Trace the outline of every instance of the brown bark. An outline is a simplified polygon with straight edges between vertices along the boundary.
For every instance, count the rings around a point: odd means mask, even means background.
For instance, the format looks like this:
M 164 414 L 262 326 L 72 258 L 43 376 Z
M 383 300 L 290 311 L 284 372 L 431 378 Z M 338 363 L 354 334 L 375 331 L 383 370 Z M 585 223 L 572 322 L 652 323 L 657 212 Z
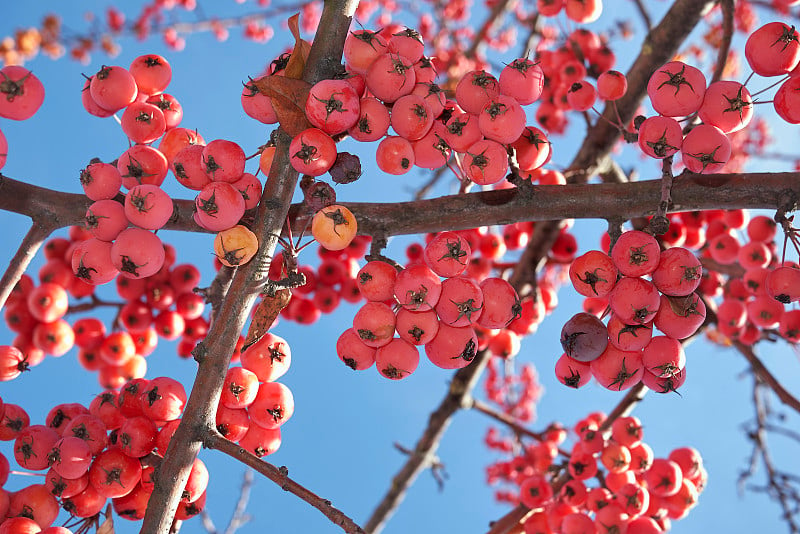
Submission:
M 562 186 L 530 186 L 530 194 L 518 189 L 510 189 L 445 196 L 432 199 L 393 203 L 340 203 L 351 209 L 358 219 L 360 234 L 389 236 L 462 229 L 527 221 L 549 221 L 565 219 L 637 218 L 655 214 L 661 197 L 660 179 L 629 183 L 573 184 Z M 800 197 L 800 172 L 698 175 L 689 173 L 677 176 L 672 187 L 670 212 L 718 209 L 776 209 L 788 199 Z M 87 207 L 91 202 L 83 195 L 54 191 L 5 177 L 0 184 L 0 209 L 27 216 L 37 220 L 46 220 L 56 228 L 82 224 Z M 174 200 L 175 215 L 163 229 L 209 233 L 193 221 L 194 202 L 190 200 Z M 307 217 L 298 217 L 300 205 L 293 205 L 289 212 L 294 232 L 298 232 L 306 226 Z
M 228 293 L 233 296 L 223 300 L 218 316 L 196 356 L 199 364 L 197 375 L 184 411 L 184 418 L 175 433 L 157 473 L 155 485 L 142 526 L 141 533 L 166 534 L 170 527 L 193 462 L 208 432 L 213 431 L 215 414 L 223 383 L 235 345 L 251 308 L 266 278 L 268 266 L 277 244 L 277 239 L 288 213 L 298 177 L 297 173 L 290 165 L 288 148 L 291 138 L 280 129 L 277 136 L 277 148 L 271 175 L 265 185 L 252 229 L 261 239 L 259 251 L 253 261 L 238 269 L 234 275 Z M 357 4 L 356 0 L 327 0 L 321 17 L 320 28 L 325 28 L 326 38 L 315 40 L 304 73 L 304 80 L 311 82 L 331 76 L 339 65 L 346 33 Z

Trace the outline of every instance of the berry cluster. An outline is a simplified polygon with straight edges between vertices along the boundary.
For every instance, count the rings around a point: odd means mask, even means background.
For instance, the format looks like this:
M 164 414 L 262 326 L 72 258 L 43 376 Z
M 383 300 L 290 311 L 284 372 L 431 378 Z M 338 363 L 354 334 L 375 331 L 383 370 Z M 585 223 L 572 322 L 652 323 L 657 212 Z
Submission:
M 659 270 L 663 256 L 681 259 L 672 272 L 683 272 L 680 281 L 685 289 L 664 288 L 665 280 L 653 271 L 650 275 L 656 288 L 662 293 L 657 308 L 647 308 L 647 312 L 657 311 L 652 321 L 626 323 L 618 319 L 610 300 L 618 277 L 615 270 L 628 277 L 615 258 L 620 256 L 616 245 L 610 256 L 598 251 L 591 251 L 576 259 L 570 266 L 570 277 L 576 290 L 586 297 L 583 314 L 577 314 L 564 328 L 561 339 L 570 350 L 591 356 L 607 344 L 621 351 L 642 351 L 643 373 L 640 378 L 657 391 L 670 391 L 683 382 L 685 371 L 679 371 L 685 358 L 676 340 L 691 336 L 706 318 L 706 303 L 722 297 L 715 305 L 716 327 L 708 332 L 713 341 L 727 345 L 732 339 L 749 346 L 766 337 L 779 336 L 791 343 L 800 342 L 800 310 L 786 308 L 789 304 L 800 301 L 800 270 L 797 263 L 780 258 L 775 241 L 778 226 L 773 219 L 762 215 L 751 218 L 742 210 L 671 213 L 669 232 L 656 240 L 660 247 L 672 247 L 659 252 Z M 565 354 L 557 363 L 556 372 L 562 383 L 578 388 L 589 380 L 588 372 L 601 364 L 599 360 L 590 360 L 590 368 Z M 621 366 L 613 368 L 612 377 L 621 380 L 623 374 L 632 374 L 625 386 L 637 382 L 638 358 L 628 358 L 623 371 Z M 648 251 L 657 249 L 649 234 L 628 232 L 637 237 L 633 252 L 642 260 Z M 789 244 L 799 247 L 796 230 L 786 218 L 781 222 Z M 597 318 L 610 306 L 612 313 L 606 327 Z M 673 382 L 654 381 L 647 371 L 663 379 L 669 379 Z M 707 265 L 698 281 L 699 261 Z M 666 335 L 652 337 L 653 326 Z M 700 259 L 695 259 L 686 249 L 696 250 Z M 681 294 L 696 284 L 696 293 Z M 641 302 L 629 309 L 635 314 Z M 612 389 L 618 389 L 622 382 L 616 382 Z M 624 244 L 631 236 L 620 240 Z
M 67 261 L 91 239 L 90 234 L 79 227 L 72 227 L 69 238 L 51 238 L 44 246 L 47 261 L 37 274 L 41 284 L 36 286 L 32 278 L 25 274 L 15 287 L 7 302 L 4 316 L 9 328 L 18 334 L 11 347 L 4 347 L 0 359 L 0 380 L 11 380 L 27 369 L 40 363 L 46 355 L 61 356 L 75 345 L 79 348 L 77 360 L 86 370 L 98 372 L 98 380 L 104 388 L 117 389 L 129 379 L 144 377 L 147 368 L 146 357 L 153 352 L 160 338 L 172 341 L 180 339 L 177 353 L 187 358 L 198 340 L 204 337 L 208 329 L 208 322 L 203 316 L 205 306 L 204 297 L 192 291 L 200 282 L 200 271 L 191 264 L 175 264 L 175 250 L 169 245 L 162 247 L 165 260 L 159 271 L 145 278 L 117 277 L 116 292 L 124 300 L 120 302 L 103 301 L 94 295 L 95 286 L 87 283 L 73 273 Z M 68 313 L 93 309 L 99 306 L 113 306 L 118 308 L 113 331 L 108 332 L 104 323 L 95 317 L 82 317 L 70 325 L 64 317 Z M 91 297 L 90 301 L 69 306 L 68 295 L 78 298 Z
M 12 493 L 0 488 L 0 532 L 11 534 L 45 532 L 64 534 L 72 532 L 62 527 L 52 527 L 61 506 L 77 520 L 76 525 L 83 525 L 81 519 L 93 518 L 103 510 L 110 498 L 117 515 L 129 520 L 142 520 L 154 486 L 153 474 L 177 427 L 186 401 L 186 394 L 182 385 L 168 376 L 151 379 L 133 379 L 118 392 L 109 390 L 95 397 L 88 408 L 80 404 L 61 404 L 52 408 L 43 424 L 30 425 L 29 416 L 20 405 L 0 402 L 0 440 L 14 442 L 14 459 L 22 469 L 45 472 L 43 484 L 33 484 Z M 196 458 L 184 491 L 176 517 L 187 519 L 199 513 L 205 505 L 205 491 L 209 481 L 209 474 L 202 460 Z M 10 470 L 8 460 L 0 453 L 0 486 L 4 485 Z
M 655 458 L 652 448 L 644 442 L 641 422 L 634 416 L 619 417 L 610 426 L 610 432 L 601 430 L 606 415 L 594 412 L 573 427 L 575 440 L 571 449 L 563 449 L 569 432 L 559 425 L 553 425 L 537 436 L 537 442 L 527 446 L 523 453 L 491 465 L 486 472 L 489 484 L 512 484 L 514 489 L 497 491 L 497 500 L 520 504 L 536 511 L 525 522 L 524 531 L 529 534 L 596 532 L 627 532 L 631 534 L 656 534 L 670 530 L 671 521 L 685 517 L 696 504 L 707 480 L 707 474 L 698 451 L 689 447 L 676 448 L 665 458 Z M 496 429 L 490 429 L 486 442 L 489 448 L 504 452 L 510 451 L 511 441 L 502 439 Z M 593 478 L 600 481 L 598 485 L 591 485 Z
M 680 152 L 683 166 L 691 172 L 709 174 L 721 171 L 734 155 L 730 135 L 743 130 L 750 124 L 754 114 L 754 101 L 746 85 L 732 80 L 715 81 L 709 85 L 700 70 L 682 61 L 672 61 L 657 69 L 648 81 L 647 92 L 653 108 L 659 115 L 637 119 L 635 126 L 638 130 L 638 145 L 643 153 L 653 158 L 662 159 Z M 779 86 L 772 101 L 776 113 L 785 121 L 792 124 L 800 123 L 800 116 L 797 112 L 798 65 L 800 61 L 800 37 L 794 28 L 782 22 L 770 22 L 755 30 L 748 36 L 745 48 L 746 59 L 754 74 L 764 77 L 790 76 Z M 689 116 L 699 118 L 703 123 L 684 129 L 676 119 Z
M 232 367 L 228 369 L 216 414 L 217 429 L 221 435 L 231 441 L 237 442 L 243 448 L 259 457 L 271 454 L 277 450 L 281 443 L 281 427 L 294 413 L 294 401 L 290 389 L 282 383 L 276 382 L 288 370 L 291 363 L 291 351 L 287 342 L 278 336 L 268 332 L 260 339 L 241 353 L 241 367 Z
M 247 263 L 259 246 L 256 236 L 245 227 L 237 225 L 247 209 L 255 208 L 260 198 L 262 185 L 254 175 L 244 172 L 246 154 L 237 143 L 220 139 L 206 143 L 199 134 L 178 126 L 183 116 L 182 108 L 175 97 L 164 92 L 172 78 L 171 68 L 164 57 L 150 54 L 137 57 L 128 69 L 116 66 L 105 66 L 86 81 L 82 95 L 85 110 L 96 116 L 106 117 L 124 109 L 120 122 L 121 128 L 133 145 L 117 159 L 116 165 L 99 162 L 91 163 L 81 174 L 81 182 L 87 196 L 95 202 L 87 210 L 86 225 L 94 237 L 77 252 L 74 261 L 76 274 L 90 283 L 101 284 L 110 281 L 119 272 L 130 278 L 146 277 L 158 272 L 163 262 L 161 241 L 153 232 L 163 227 L 173 215 L 173 199 L 160 187 L 171 169 L 178 182 L 190 189 L 197 190 L 195 220 L 201 227 L 219 233 L 215 241 L 215 251 L 222 264 L 233 266 Z M 122 204 L 115 199 L 123 185 L 128 191 Z M 150 144 L 163 137 L 158 150 Z
M 470 262 L 471 248 L 466 238 L 456 232 L 443 232 L 434 236 L 425 248 L 420 262 L 411 263 L 399 271 L 390 263 L 380 260 L 369 261 L 357 274 L 358 288 L 367 301 L 354 316 L 352 328 L 346 330 L 337 341 L 337 354 L 344 363 L 355 370 L 364 370 L 375 364 L 382 375 L 391 379 L 402 379 L 414 372 L 419 364 L 418 346 L 424 346 L 427 357 L 438 367 L 452 369 L 464 367 L 474 359 L 480 346 L 475 328 L 504 329 L 521 313 L 521 304 L 516 292 L 503 278 L 487 277 L 478 282 L 471 276 L 462 276 Z
M 93 295 L 95 287 L 85 283 L 73 274 L 68 262 L 72 255 L 72 250 L 88 237 L 88 233 L 80 227 L 72 227 L 68 238 L 52 238 L 44 244 L 44 254 L 47 261 L 38 272 L 39 285 L 28 275 L 23 275 L 10 294 L 4 312 L 4 318 L 10 330 L 18 334 L 12 343 L 18 350 L 4 352 L 3 365 L 5 371 L 0 380 L 12 380 L 22 371 L 42 362 L 46 355 L 62 356 L 73 347 L 76 337 L 72 327 L 64 318 L 69 310 L 69 295 L 80 298 Z M 18 357 L 20 362 L 14 363 Z
M 482 185 L 496 184 L 506 177 L 509 167 L 507 151 L 512 146 L 517 149 L 520 169 L 531 173 L 550 158 L 550 146 L 544 133 L 536 127 L 526 127 L 524 106 L 536 101 L 544 89 L 544 76 L 539 65 L 527 59 L 516 59 L 501 72 L 499 80 L 484 70 L 472 71 L 463 76 L 455 88 L 455 100 L 449 100 L 444 92 L 435 82 L 436 72 L 431 59 L 423 56 L 424 45 L 418 32 L 407 28 L 390 34 L 383 31 L 357 30 L 350 33 L 345 43 L 344 54 L 346 71 L 340 79 L 323 80 L 310 87 L 303 111 L 310 127 L 294 136 L 290 149 L 291 164 L 298 172 L 311 176 L 319 176 L 329 171 L 337 160 L 336 141 L 345 134 L 360 142 L 380 142 L 377 148 L 377 165 L 385 172 L 396 175 L 406 174 L 414 166 L 433 170 L 449 164 L 460 179 Z M 278 122 L 278 114 L 269 98 L 259 92 L 254 82 L 245 86 L 241 101 L 248 115 L 264 123 Z M 271 76 L 285 75 L 281 66 L 271 72 Z M 449 162 L 454 153 L 455 165 Z M 395 135 L 388 134 L 390 125 Z
M 537 58 L 547 82 L 542 95 L 542 103 L 536 111 L 536 119 L 541 126 L 550 132 L 560 134 L 564 132 L 569 120 L 567 112 L 571 110 L 582 112 L 592 109 L 597 98 L 610 101 L 615 101 L 622 97 L 627 89 L 627 81 L 624 75 L 617 71 L 611 70 L 616 62 L 615 55 L 596 33 L 586 28 L 578 28 L 569 34 L 562 45 L 556 48 L 537 51 Z M 589 81 L 590 77 L 596 77 L 596 85 Z
M 576 388 L 584 386 L 593 375 L 606 389 L 625 390 L 641 381 L 651 389 L 664 393 L 676 390 L 685 380 L 685 355 L 679 340 L 691 336 L 705 319 L 705 305 L 695 291 L 701 283 L 702 266 L 694 253 L 682 247 L 674 247 L 662 251 L 658 242 L 652 235 L 641 231 L 627 231 L 620 236 L 609 255 L 599 251 L 591 251 L 577 258 L 570 266 L 569 275 L 575 290 L 586 297 L 599 298 L 606 297 L 611 314 L 606 326 L 596 315 L 584 312 L 576 314 L 562 327 L 561 342 L 565 352 L 556 364 L 556 373 L 561 383 Z M 665 336 L 653 336 L 654 324 Z
M 773 332 L 792 343 L 800 342 L 800 310 L 786 308 L 792 303 L 800 301 L 800 269 L 797 264 L 780 258 L 776 251 L 775 239 L 778 228 L 774 220 L 762 215 L 749 219 L 727 215 L 710 221 L 706 227 L 707 246 L 703 254 L 715 263 L 714 268 L 701 283 L 700 290 L 710 298 L 723 297 L 717 308 L 716 332 L 722 336 L 721 341 L 734 339 L 746 345 L 751 345 Z M 783 222 L 788 241 L 797 247 L 798 241 L 795 229 L 791 228 L 789 220 Z M 742 237 L 736 237 L 735 230 L 744 230 Z

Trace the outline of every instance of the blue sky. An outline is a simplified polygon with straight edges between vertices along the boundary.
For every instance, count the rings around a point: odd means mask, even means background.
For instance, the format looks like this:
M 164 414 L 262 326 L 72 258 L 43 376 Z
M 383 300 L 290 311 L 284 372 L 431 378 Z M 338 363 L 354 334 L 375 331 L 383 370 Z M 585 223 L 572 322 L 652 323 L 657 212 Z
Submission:
M 426 424 L 429 413 L 444 396 L 451 374 L 424 361 L 411 377 L 391 383 L 373 370 L 355 374 L 337 360 L 333 347 L 340 332 L 348 327 L 357 308 L 347 304 L 309 328 L 283 321 L 274 331 L 289 341 L 293 355 L 292 367 L 282 381 L 292 389 L 296 404 L 295 416 L 283 427 L 283 446 L 268 460 L 288 467 L 291 476 L 363 524 L 405 459 L 392 445 L 397 442 L 411 449 Z M 242 81 L 256 74 L 291 41 L 288 31 L 275 24 L 276 37 L 265 46 L 241 39 L 236 29 L 222 45 L 207 34 L 189 35 L 185 52 L 168 51 L 160 40 L 123 40 L 121 54 L 113 60 L 97 52 L 88 66 L 63 58 L 56 62 L 41 56 L 28 64 L 43 82 L 47 92 L 43 107 L 33 119 L 20 123 L 0 119 L 0 127 L 11 145 L 4 175 L 64 191 L 81 192 L 77 174 L 94 156 L 109 162 L 127 148 L 127 140 L 114 119 L 99 119 L 85 114 L 80 103 L 81 73 L 92 74 L 103 64 L 128 65 L 137 55 L 150 52 L 166 55 L 174 70 L 169 92 L 178 98 L 184 109 L 183 127 L 197 128 L 207 141 L 224 137 L 240 143 L 248 155 L 267 140 L 270 129 L 245 116 L 238 104 Z M 709 474 L 709 486 L 688 518 L 673 525 L 676 533 L 785 531 L 777 506 L 761 494 L 739 497 L 735 483 L 751 449 L 740 425 L 753 416 L 746 362 L 736 353 L 699 340 L 687 348 L 688 379 L 680 395 L 648 396 L 635 412 L 645 424 L 645 437 L 659 456 L 666 456 L 672 448 L 691 445 L 702 451 Z M 485 485 L 485 467 L 498 457 L 485 449 L 482 441 L 488 422 L 482 414 L 465 412 L 455 416 L 438 452 L 450 475 L 441 493 L 429 472 L 421 475 L 384 532 L 482 532 L 508 509 L 493 502 L 493 489 Z M 537 406 L 536 430 L 557 419 L 569 426 L 593 410 L 610 410 L 621 397 L 592 384 L 579 391 L 568 390 L 555 381 L 552 368 L 561 351 L 558 341 L 561 325 L 580 308 L 580 299 L 569 286 L 559 293 L 560 307 L 542 323 L 535 338 L 525 339 L 517 364 L 534 363 L 546 392 Z M 75 349 L 59 359 L 50 358 L 18 380 L 0 385 L 3 400 L 20 404 L 29 411 L 33 423 L 42 423 L 49 407 L 62 402 L 88 402 L 100 390 L 94 377 L 77 368 Z M 340 532 L 318 512 L 268 481 L 257 479 L 248 511 L 254 520 L 240 532 Z M 342 148 L 359 154 L 366 169 L 361 181 L 336 188 L 340 201 L 389 201 L 407 198 L 428 179 L 422 172 L 399 177 L 382 174 L 373 164 L 375 147 L 348 143 Z M 209 510 L 218 527 L 225 524 L 237 497 L 243 467 L 213 451 L 201 452 L 211 471 Z M 212 280 L 211 236 L 159 232 L 163 239 L 178 248 L 178 263 L 193 262 L 203 270 L 203 285 Z M 158 350 L 148 358 L 149 376 L 171 375 L 190 385 L 196 365 L 175 356 L 175 343 L 160 341 Z M 44 13 L 63 9 L 62 2 L 44 1 L 4 6 L 0 35 L 9 35 L 17 28 L 36 24 Z M 797 355 L 782 342 L 761 349 L 764 362 L 791 391 L 800 391 Z M 3 231 L 0 265 L 7 264 L 28 226 L 28 219 L 0 212 Z M 554 167 L 568 164 L 580 139 L 580 125 L 554 141 Z M 583 221 L 575 225 L 582 252 L 597 247 L 605 221 Z M 789 469 L 798 447 L 776 437 L 770 439 L 777 462 Z M 212 3 L 223 15 L 254 11 L 254 1 L 241 6 L 227 0 Z M 74 8 L 61 14 L 70 28 L 85 28 L 81 11 Z M 409 237 L 391 241 L 387 254 L 401 260 Z M 192 198 L 169 176 L 165 189 L 179 198 Z M 81 2 L 80 9 L 102 14 L 106 2 Z M 622 71 L 630 64 L 628 41 L 618 52 Z M 119 520 L 118 532 L 136 532 L 139 525 Z M 31 479 L 12 476 L 6 488 L 17 489 Z M 10 343 L 14 336 L 0 324 L 0 343 Z M 198 519 L 186 524 L 183 532 L 202 532 Z M 315 264 L 316 256 L 309 248 L 300 261 Z M 642 178 L 655 177 L 655 167 L 643 166 Z M 629 162 L 638 162 L 629 148 L 620 157 Z M 601 26 L 614 22 L 610 12 L 597 23 Z M 10 443 L 0 443 L 0 451 L 9 454 Z M 44 263 L 38 257 L 32 268 L 34 273 Z M 103 287 L 99 294 L 110 296 L 114 289 Z M 798 423 L 796 414 L 789 414 L 789 425 Z M 780 167 L 757 167 L 761 170 L 788 170 Z M 653 12 L 666 8 L 658 1 Z M 775 114 L 762 106 L 757 112 Z

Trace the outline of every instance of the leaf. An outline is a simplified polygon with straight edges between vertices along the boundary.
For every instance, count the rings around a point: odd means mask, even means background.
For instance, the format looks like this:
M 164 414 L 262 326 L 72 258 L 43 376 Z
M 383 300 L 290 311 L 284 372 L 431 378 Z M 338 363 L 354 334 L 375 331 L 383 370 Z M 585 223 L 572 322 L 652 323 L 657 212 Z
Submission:
M 96 531 L 96 534 L 113 534 L 115 533 L 113 521 L 112 507 L 109 504 L 106 509 L 105 516 L 105 520 L 99 526 Z
M 284 76 L 264 76 L 253 82 L 260 92 L 270 97 L 272 104 L 282 128 L 293 137 L 312 126 L 305 116 L 305 105 L 311 85 L 303 80 L 288 78 Z
M 291 299 L 292 293 L 290 289 L 284 288 L 276 291 L 274 296 L 265 295 L 258 305 L 254 314 L 246 336 L 245 341 L 242 347 L 242 352 L 252 345 L 259 341 L 269 330 L 280 312 L 286 307 Z
M 299 12 L 288 19 L 288 26 L 295 39 L 295 45 L 292 53 L 285 70 L 285 76 L 289 78 L 298 79 L 302 78 L 303 73 L 310 50 L 311 44 L 300 37 L 299 28 Z

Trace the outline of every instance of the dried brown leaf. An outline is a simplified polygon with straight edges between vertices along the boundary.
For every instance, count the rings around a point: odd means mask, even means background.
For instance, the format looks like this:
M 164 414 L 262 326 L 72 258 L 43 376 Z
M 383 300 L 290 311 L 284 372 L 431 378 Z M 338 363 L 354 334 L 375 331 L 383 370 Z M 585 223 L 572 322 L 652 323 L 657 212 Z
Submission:
M 112 508 L 109 504 L 106 509 L 105 515 L 105 519 L 99 526 L 96 531 L 96 534 L 115 534 L 113 519 Z
M 295 39 L 295 45 L 292 53 L 285 70 L 285 76 L 289 78 L 300 79 L 302 77 L 305 66 L 311 47 L 310 43 L 300 37 L 299 26 L 299 12 L 288 19 L 288 26 Z
M 288 304 L 291 299 L 292 293 L 290 289 L 283 288 L 276 291 L 274 296 L 265 295 L 257 306 L 247 333 L 242 349 L 242 351 L 258 341 L 268 332 L 278 315 Z
M 253 82 L 260 92 L 270 97 L 274 109 L 277 115 L 279 123 L 288 134 L 294 137 L 305 129 L 312 127 L 305 114 L 305 105 L 311 85 L 303 80 L 289 78 L 284 76 L 264 76 Z

